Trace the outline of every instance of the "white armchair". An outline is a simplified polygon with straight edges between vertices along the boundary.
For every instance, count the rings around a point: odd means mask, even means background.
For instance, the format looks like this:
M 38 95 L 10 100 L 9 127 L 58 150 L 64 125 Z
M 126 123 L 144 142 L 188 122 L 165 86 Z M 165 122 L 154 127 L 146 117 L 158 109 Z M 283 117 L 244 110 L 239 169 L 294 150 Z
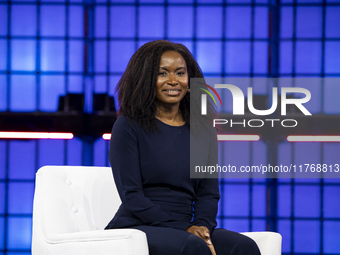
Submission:
M 115 213 L 121 202 L 112 177 L 111 168 L 105 167 L 46 166 L 39 169 L 36 175 L 36 185 L 34 198 L 33 217 L 32 255 L 115 255 L 148 255 L 148 250 L 146 236 L 141 230 L 129 229 L 103 230 Z
M 118 208 L 121 202 L 113 180 L 111 169 L 106 167 L 62 166 L 46 166 L 39 169 L 36 175 L 36 185 L 34 197 L 32 251 L 33 255 L 100 255 L 148 255 L 148 249 L 146 235 L 142 231 L 131 229 L 102 230 L 111 219 Z M 273 232 L 249 232 L 244 234 L 255 240 L 259 247 L 262 255 L 281 255 L 281 235 Z

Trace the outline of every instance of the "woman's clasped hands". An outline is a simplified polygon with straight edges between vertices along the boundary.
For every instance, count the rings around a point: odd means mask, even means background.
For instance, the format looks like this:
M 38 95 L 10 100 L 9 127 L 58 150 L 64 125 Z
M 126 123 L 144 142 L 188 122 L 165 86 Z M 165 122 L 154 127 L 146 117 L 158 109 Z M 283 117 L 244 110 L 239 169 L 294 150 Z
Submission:
M 216 253 L 213 245 L 211 241 L 210 234 L 210 232 L 207 227 L 203 226 L 198 226 L 192 225 L 186 229 L 186 231 L 195 235 L 203 239 L 207 244 L 211 251 L 212 255 L 216 255 Z

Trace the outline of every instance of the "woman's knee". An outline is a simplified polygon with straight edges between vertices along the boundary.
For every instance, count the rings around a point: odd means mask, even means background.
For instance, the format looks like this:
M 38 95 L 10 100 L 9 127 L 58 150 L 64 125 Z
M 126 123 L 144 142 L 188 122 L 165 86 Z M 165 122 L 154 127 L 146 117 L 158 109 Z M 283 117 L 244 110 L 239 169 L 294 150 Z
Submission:
M 211 255 L 210 249 L 209 248 L 205 241 L 199 237 L 193 234 L 190 234 L 187 239 L 187 241 L 184 246 L 181 252 L 181 255 Z
M 216 251 L 218 255 L 222 254 L 240 255 L 238 254 L 257 255 L 261 255 L 257 245 L 254 240 L 246 236 L 236 232 L 230 231 L 223 229 L 215 229 L 212 235 L 212 240 Z
M 260 252 L 258 247 L 255 241 L 249 237 L 242 235 L 242 237 L 235 247 L 238 252 L 235 254 L 243 254 L 256 255 L 260 255 Z

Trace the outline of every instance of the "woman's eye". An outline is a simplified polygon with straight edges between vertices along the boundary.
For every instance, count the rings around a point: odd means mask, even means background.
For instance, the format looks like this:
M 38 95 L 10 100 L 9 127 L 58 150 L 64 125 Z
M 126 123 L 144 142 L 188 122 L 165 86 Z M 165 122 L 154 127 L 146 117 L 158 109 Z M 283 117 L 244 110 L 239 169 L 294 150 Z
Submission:
M 182 72 L 178 72 L 177 74 L 178 76 L 182 76 L 186 73 Z
M 159 76 L 166 76 L 166 72 L 159 72 Z

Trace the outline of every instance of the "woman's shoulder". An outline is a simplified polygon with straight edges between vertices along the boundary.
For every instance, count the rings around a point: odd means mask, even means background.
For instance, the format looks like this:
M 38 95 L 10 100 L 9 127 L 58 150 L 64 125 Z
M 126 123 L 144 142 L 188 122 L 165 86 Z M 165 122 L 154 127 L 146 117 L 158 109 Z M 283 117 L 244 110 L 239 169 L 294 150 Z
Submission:
M 136 122 L 134 120 L 130 120 L 127 116 L 123 115 L 119 115 L 115 122 L 113 126 L 112 133 L 117 132 L 127 132 L 136 131 L 138 127 Z

